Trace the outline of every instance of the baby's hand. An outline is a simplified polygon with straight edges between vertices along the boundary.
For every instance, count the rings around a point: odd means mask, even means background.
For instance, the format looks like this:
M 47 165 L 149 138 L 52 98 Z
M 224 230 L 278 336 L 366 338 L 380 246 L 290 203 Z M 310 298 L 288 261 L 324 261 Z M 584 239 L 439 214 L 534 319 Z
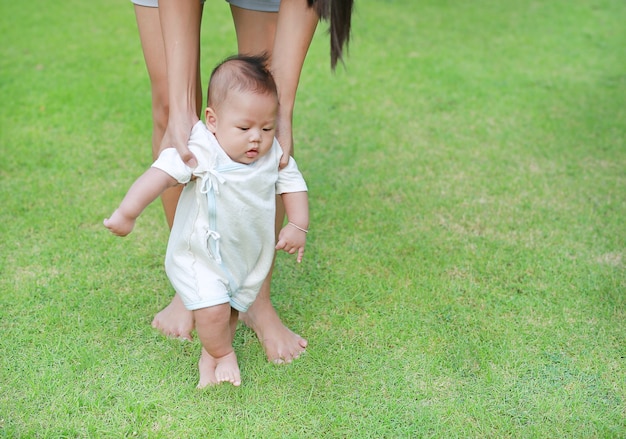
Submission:
M 115 210 L 110 218 L 104 219 L 103 224 L 114 234 L 118 236 L 126 236 L 133 230 L 134 226 L 136 220 L 125 216 L 118 211 L 120 210 Z
M 306 232 L 289 224 L 287 224 L 280 232 L 278 241 L 276 245 L 276 250 L 283 250 L 291 254 L 297 253 L 297 262 L 300 263 L 303 258 L 306 239 Z

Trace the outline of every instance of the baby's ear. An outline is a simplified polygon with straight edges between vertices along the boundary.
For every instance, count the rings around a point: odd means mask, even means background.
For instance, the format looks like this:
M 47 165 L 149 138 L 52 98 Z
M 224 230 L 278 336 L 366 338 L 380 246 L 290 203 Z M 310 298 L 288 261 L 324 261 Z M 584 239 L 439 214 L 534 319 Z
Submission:
M 215 134 L 217 121 L 217 117 L 215 111 L 212 107 L 207 107 L 205 111 L 206 127 L 214 134 Z

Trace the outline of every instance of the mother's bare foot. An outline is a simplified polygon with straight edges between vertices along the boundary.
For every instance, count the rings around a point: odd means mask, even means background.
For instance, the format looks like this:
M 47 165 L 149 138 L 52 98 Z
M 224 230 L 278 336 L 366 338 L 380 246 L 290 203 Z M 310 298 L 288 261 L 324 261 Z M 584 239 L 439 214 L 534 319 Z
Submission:
M 169 337 L 192 340 L 191 332 L 194 326 L 193 313 L 186 309 L 179 295 L 176 293 L 170 304 L 158 313 L 157 313 L 152 322 L 152 327 L 157 329 L 163 334 Z
M 276 364 L 290 363 L 295 359 L 299 358 L 305 351 L 308 344 L 307 340 L 292 331 L 283 324 L 270 302 L 261 298 L 256 300 L 246 313 L 240 313 L 240 319 L 249 327 L 254 330 L 264 349 L 268 360 Z

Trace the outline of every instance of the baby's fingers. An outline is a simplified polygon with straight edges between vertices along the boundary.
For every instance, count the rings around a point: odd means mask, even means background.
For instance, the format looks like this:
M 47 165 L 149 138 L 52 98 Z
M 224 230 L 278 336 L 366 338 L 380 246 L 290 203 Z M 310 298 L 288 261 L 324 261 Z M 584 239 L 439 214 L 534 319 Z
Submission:
M 283 240 L 279 240 L 276 245 L 275 248 L 277 250 L 283 250 L 285 247 L 286 243 L 287 242 Z
M 291 244 L 287 241 L 279 240 L 276 246 L 276 250 L 282 250 L 290 254 L 297 254 L 297 262 L 301 262 L 303 257 L 304 251 L 304 247 L 298 247 L 295 245 Z
M 115 233 L 114 229 L 115 229 L 114 225 L 111 221 L 110 218 L 105 218 L 103 221 L 103 225 L 112 232 Z

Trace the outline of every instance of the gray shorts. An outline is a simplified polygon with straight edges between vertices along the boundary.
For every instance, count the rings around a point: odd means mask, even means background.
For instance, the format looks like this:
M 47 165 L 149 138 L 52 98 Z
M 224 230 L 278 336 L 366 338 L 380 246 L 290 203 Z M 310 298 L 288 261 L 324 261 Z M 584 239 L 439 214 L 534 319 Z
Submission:
M 158 7 L 158 0 L 131 0 L 132 3 L 139 6 L 150 7 L 154 7 L 154 8 Z M 206 0 L 200 0 L 201 3 L 204 4 Z
M 225 0 L 230 4 L 237 7 L 256 11 L 269 12 L 278 12 L 280 3 L 280 0 Z M 148 7 L 158 7 L 158 0 L 130 0 L 136 5 Z M 204 0 L 199 0 L 203 3 L 204 3 Z

